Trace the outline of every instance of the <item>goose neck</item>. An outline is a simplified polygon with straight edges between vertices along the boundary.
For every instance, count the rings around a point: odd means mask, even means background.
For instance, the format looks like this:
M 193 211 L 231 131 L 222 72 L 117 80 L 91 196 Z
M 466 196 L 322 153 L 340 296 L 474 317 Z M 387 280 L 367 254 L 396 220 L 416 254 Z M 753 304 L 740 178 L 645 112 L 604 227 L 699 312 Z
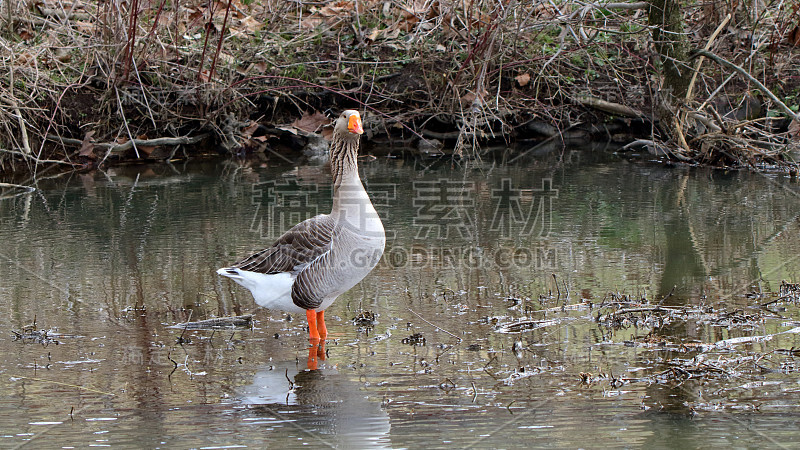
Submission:
M 358 140 L 347 139 L 334 134 L 334 138 L 331 144 L 330 159 L 331 171 L 335 190 L 339 189 L 340 185 L 346 183 L 350 184 L 355 179 L 360 186 L 360 180 L 358 174 L 357 162 L 358 144 Z

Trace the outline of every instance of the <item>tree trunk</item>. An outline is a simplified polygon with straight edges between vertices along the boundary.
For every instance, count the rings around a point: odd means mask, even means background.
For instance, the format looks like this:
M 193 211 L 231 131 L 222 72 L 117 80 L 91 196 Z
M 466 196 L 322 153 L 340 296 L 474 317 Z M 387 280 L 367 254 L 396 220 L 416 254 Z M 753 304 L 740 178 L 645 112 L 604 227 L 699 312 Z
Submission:
M 692 72 L 690 66 L 687 62 L 688 44 L 684 31 L 681 5 L 679 0 L 649 0 L 648 17 L 649 24 L 652 28 L 652 36 L 659 59 L 663 73 L 663 82 L 657 105 L 658 117 L 664 125 L 675 123 L 676 107 L 684 101 L 688 88 Z M 663 128 L 672 128 L 670 125 Z

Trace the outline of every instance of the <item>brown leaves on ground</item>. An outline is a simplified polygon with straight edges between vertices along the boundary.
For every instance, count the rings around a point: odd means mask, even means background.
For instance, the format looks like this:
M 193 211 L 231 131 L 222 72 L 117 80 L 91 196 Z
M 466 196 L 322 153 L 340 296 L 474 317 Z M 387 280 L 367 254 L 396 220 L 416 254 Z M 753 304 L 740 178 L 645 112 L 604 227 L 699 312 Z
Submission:
M 267 140 L 267 136 L 262 136 L 254 137 L 253 135 L 260 125 L 256 121 L 251 121 L 250 124 L 241 130 L 241 135 L 246 139 L 253 139 L 258 141 L 263 142 Z
M 325 125 L 330 124 L 331 120 L 323 114 L 315 110 L 313 113 L 305 112 L 302 117 L 296 120 L 292 124 L 292 126 L 298 129 L 311 133 L 318 133 L 321 128 Z
M 423 0 L 414 0 L 404 2 L 399 5 L 400 13 L 399 20 L 389 27 L 390 30 L 399 30 L 409 32 L 413 30 L 421 20 L 430 19 L 439 14 L 438 7 L 438 2 L 430 2 Z
M 23 52 L 16 55 L 15 63 L 20 66 L 31 66 L 35 65 L 36 56 L 29 52 Z
M 82 156 L 87 157 L 91 159 L 95 159 L 94 148 L 95 146 L 93 137 L 96 131 L 87 131 L 82 141 L 81 147 L 79 151 L 79 155 Z
M 260 125 L 254 121 L 250 121 L 250 123 L 240 131 L 240 137 L 238 140 L 238 144 L 245 149 L 257 149 L 262 152 L 266 148 L 267 142 L 270 136 L 266 135 L 254 136 L 255 132 L 258 130 Z
M 524 87 L 528 85 L 529 84 L 531 79 L 531 75 L 530 74 L 526 72 L 516 76 L 515 79 L 519 85 L 520 87 Z
M 385 20 L 379 26 L 371 28 L 367 31 L 365 39 L 374 42 L 382 37 L 390 39 L 397 38 L 401 31 L 410 32 L 423 23 L 440 15 L 438 1 L 420 0 L 408 0 L 392 3 L 386 3 L 376 0 L 364 0 L 357 3 L 353 1 L 343 0 L 328 1 L 322 8 L 315 7 L 311 8 L 311 14 L 302 19 L 301 26 L 306 29 L 315 28 L 322 25 L 335 26 L 355 14 L 362 14 L 366 11 L 381 9 Z
M 338 21 L 350 16 L 351 13 L 356 10 L 356 2 L 344 0 L 340 1 L 331 2 L 318 9 L 314 8 L 311 15 L 304 18 L 301 22 L 302 28 L 314 28 L 325 23 L 331 25 Z
M 234 37 L 243 42 L 247 42 L 260 33 L 291 30 L 302 33 L 321 26 L 331 28 L 348 27 L 359 16 L 363 22 L 370 16 L 379 20 L 362 30 L 361 40 L 367 44 L 388 41 L 390 46 L 407 44 L 399 37 L 401 33 L 430 30 L 441 25 L 446 32 L 455 36 L 453 27 L 460 29 L 464 23 L 470 23 L 472 28 L 481 28 L 496 19 L 483 12 L 467 13 L 468 0 L 458 0 L 456 8 L 451 4 L 442 5 L 439 0 L 399 0 L 395 2 L 380 0 L 331 0 L 319 2 L 302 2 L 288 6 L 284 0 L 267 0 L 245 3 L 240 0 L 188 0 L 177 9 L 143 10 L 140 16 L 154 21 L 141 20 L 135 33 L 138 57 L 148 56 L 162 60 L 174 60 L 188 57 L 199 46 L 215 46 L 218 39 Z M 101 37 L 104 28 L 95 21 L 101 12 L 99 5 L 85 0 L 68 0 L 61 2 L 54 0 L 33 0 L 33 14 L 49 18 L 69 18 L 63 23 L 77 33 L 73 35 L 79 41 Z M 236 65 L 241 61 L 229 55 L 238 53 L 224 45 L 220 53 L 206 52 L 206 61 L 201 62 L 198 75 L 190 76 L 202 82 L 214 81 L 207 67 L 214 56 L 218 65 Z M 248 61 L 246 65 L 236 69 L 241 74 L 264 74 L 267 68 L 256 61 Z M 41 29 L 17 31 L 22 39 L 33 40 L 41 37 Z M 66 62 L 48 55 L 37 55 L 36 62 L 50 67 L 53 61 Z M 65 45 L 60 41 L 44 47 L 69 49 L 82 48 L 80 41 Z M 175 41 L 170 42 L 163 36 L 176 36 Z
M 249 32 L 253 33 L 261 29 L 265 24 L 261 21 L 260 21 L 252 16 L 246 16 L 240 20 L 240 24 Z

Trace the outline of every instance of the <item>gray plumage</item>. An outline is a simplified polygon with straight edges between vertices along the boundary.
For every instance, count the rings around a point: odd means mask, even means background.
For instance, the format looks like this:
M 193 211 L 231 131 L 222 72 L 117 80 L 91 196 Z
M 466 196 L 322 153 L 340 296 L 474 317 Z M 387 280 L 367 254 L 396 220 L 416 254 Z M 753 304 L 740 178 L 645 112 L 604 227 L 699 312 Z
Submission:
M 218 273 L 229 277 L 251 290 L 257 303 L 263 306 L 290 311 L 297 310 L 324 310 L 340 295 L 348 290 L 366 276 L 379 261 L 385 245 L 385 234 L 381 223 L 359 179 L 356 162 L 361 124 L 357 111 L 344 111 L 336 122 L 331 147 L 331 167 L 334 184 L 333 208 L 330 214 L 319 215 L 299 223 L 286 232 L 271 246 L 245 258 L 228 268 L 219 269 Z M 356 124 L 358 133 L 350 128 Z

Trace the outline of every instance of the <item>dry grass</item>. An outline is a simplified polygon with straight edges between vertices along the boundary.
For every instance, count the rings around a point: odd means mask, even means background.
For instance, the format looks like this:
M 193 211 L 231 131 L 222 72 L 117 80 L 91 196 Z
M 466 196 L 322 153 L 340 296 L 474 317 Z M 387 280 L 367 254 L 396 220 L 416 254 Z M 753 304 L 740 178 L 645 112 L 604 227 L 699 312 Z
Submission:
M 520 126 L 533 120 L 552 124 L 558 129 L 601 121 L 609 111 L 585 99 L 600 99 L 617 116 L 627 114 L 650 118 L 660 87 L 643 4 L 634 3 L 599 5 L 575 0 L 539 2 L 475 0 L 292 2 L 272 0 L 251 3 L 149 0 L 86 3 L 82 0 L 29 3 L 13 0 L 2 5 L 0 107 L 0 170 L 22 160 L 27 168 L 47 159 L 76 165 L 97 164 L 124 153 L 114 144 L 211 133 L 215 143 L 231 150 L 246 138 L 242 131 L 251 121 L 287 123 L 306 111 L 354 107 L 367 111 L 372 127 L 393 132 L 398 122 L 417 133 L 455 131 L 457 152 L 480 156 L 480 143 L 492 138 L 511 139 Z M 764 138 L 789 148 L 792 137 L 777 135 L 775 119 L 731 120 L 710 111 L 715 99 L 738 100 L 753 87 L 746 78 L 705 62 L 687 107 L 697 113 L 682 122 L 685 144 L 666 142 L 667 152 L 681 159 L 726 164 L 765 160 L 782 161 L 785 150 L 763 149 Z M 781 3 L 780 9 L 762 9 L 757 15 L 737 8 L 728 27 L 714 39 L 711 49 L 742 65 L 785 99 L 798 94 L 797 54 L 784 44 L 798 24 L 797 10 Z M 710 4 L 687 7 L 688 30 L 697 47 L 704 46 L 727 6 Z M 126 145 L 125 155 L 143 159 L 153 150 L 146 145 Z M 669 141 L 655 132 L 653 141 Z

